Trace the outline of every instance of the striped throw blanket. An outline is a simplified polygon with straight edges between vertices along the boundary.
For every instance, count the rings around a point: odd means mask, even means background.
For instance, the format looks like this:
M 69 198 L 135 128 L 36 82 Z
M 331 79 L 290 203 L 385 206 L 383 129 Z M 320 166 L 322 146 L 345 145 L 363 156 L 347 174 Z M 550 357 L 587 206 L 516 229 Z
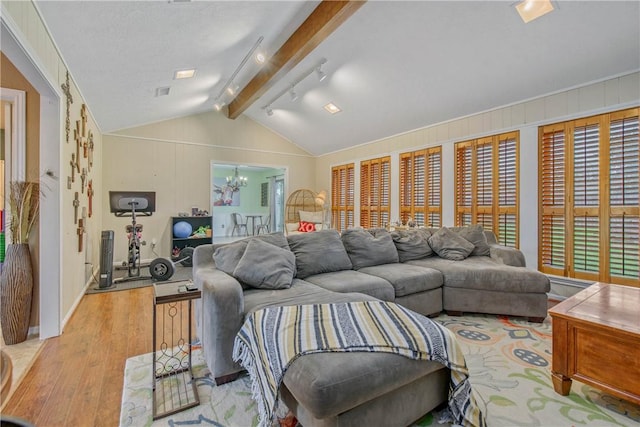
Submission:
M 476 426 L 485 426 L 484 418 L 472 394 L 464 357 L 453 335 L 449 330 L 427 318 L 394 303 L 380 301 L 273 307 L 251 313 L 234 340 L 233 359 L 241 364 L 250 374 L 253 398 L 257 401 L 261 426 L 271 426 L 276 409 L 278 392 L 284 375 L 291 362 L 301 355 L 322 352 L 382 352 L 398 354 L 415 360 L 432 360 L 443 364 L 451 370 L 451 380 L 449 390 L 449 408 L 458 424 Z

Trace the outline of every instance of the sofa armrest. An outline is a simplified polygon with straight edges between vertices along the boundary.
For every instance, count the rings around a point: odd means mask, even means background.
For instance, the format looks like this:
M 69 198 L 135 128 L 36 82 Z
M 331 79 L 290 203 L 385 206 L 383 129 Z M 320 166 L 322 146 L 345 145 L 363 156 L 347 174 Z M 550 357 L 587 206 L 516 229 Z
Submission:
M 232 353 L 235 336 L 240 329 L 244 321 L 244 303 L 243 290 L 240 284 L 236 279 L 214 267 L 205 267 L 194 271 L 194 282 L 202 289 L 201 312 L 202 325 L 200 335 L 204 356 L 214 378 L 217 378 L 240 371 L 241 367 L 232 360 Z
M 520 250 L 513 248 L 497 244 L 490 244 L 490 257 L 495 260 L 502 264 L 518 267 L 526 267 L 526 263 L 524 255 Z

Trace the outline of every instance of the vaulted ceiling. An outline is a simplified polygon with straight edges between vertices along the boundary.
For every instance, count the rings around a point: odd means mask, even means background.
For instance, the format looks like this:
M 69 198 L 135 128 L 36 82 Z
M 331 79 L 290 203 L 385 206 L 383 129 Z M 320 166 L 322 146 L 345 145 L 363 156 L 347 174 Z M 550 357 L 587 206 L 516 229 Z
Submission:
M 368 1 L 358 9 L 285 74 L 281 72 L 243 113 L 313 154 L 320 155 L 433 124 L 640 69 L 640 1 L 554 1 L 555 11 L 525 25 L 510 1 Z M 40 1 L 36 4 L 103 133 L 196 113 L 227 114 L 214 111 L 213 104 L 236 68 L 261 36 L 268 55 L 274 55 L 321 2 L 315 1 L 163 1 L 128 2 L 88 1 Z M 243 89 L 260 70 L 260 65 L 248 60 L 234 81 Z M 174 71 L 196 67 L 195 78 L 174 81 Z M 328 77 L 320 83 L 312 71 L 321 60 Z M 286 89 L 308 74 L 294 89 L 300 98 L 292 102 Z M 331 116 L 322 107 L 331 101 L 343 111 Z M 170 87 L 168 96 L 156 96 L 156 88 Z M 272 101 L 273 115 L 267 115 L 264 107 Z

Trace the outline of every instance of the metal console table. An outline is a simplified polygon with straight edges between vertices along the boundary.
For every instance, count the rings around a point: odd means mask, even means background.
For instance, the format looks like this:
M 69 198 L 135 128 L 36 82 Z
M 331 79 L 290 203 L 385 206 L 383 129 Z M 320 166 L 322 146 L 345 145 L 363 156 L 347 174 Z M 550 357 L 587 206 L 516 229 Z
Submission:
M 192 370 L 192 301 L 201 297 L 201 289 L 187 290 L 194 284 L 189 280 L 154 283 L 153 326 L 153 420 L 164 417 L 195 406 L 199 405 L 199 397 Z

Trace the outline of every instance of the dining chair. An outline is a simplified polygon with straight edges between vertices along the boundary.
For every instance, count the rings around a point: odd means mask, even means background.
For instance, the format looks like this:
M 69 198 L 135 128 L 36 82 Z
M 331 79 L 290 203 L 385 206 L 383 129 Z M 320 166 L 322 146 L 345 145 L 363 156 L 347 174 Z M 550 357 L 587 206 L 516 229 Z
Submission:
M 232 230 L 231 236 L 233 236 L 237 229 L 238 230 L 239 236 L 242 231 L 243 227 L 244 229 L 244 235 L 248 237 L 248 234 L 247 223 L 245 219 L 243 219 L 242 215 L 234 212 L 235 213 L 231 213 L 231 218 L 233 227 Z
M 261 222 L 261 224 L 256 225 L 255 228 L 255 235 L 260 234 L 260 231 L 266 231 L 267 234 L 270 233 L 270 215 L 268 215 L 265 219 L 265 220 Z

